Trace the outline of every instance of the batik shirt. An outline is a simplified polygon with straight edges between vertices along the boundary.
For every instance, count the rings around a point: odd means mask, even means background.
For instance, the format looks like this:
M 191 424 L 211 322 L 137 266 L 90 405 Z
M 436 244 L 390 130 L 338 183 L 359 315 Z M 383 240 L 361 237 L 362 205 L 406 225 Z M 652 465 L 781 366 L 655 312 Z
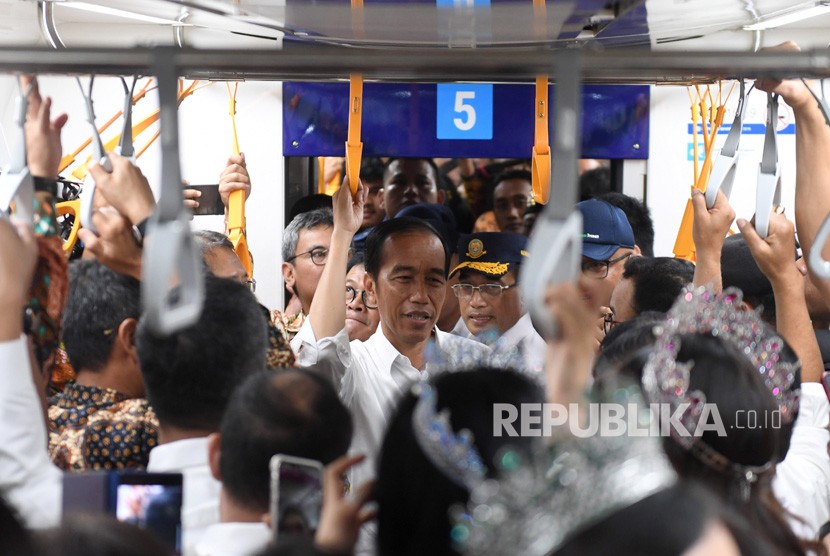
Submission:
M 62 393 L 50 399 L 49 415 L 49 449 L 52 460 L 61 469 L 75 471 L 133 468 L 143 469 L 147 465 L 150 450 L 157 445 L 158 429 L 158 420 L 145 399 L 129 399 L 123 394 L 111 389 L 69 384 Z

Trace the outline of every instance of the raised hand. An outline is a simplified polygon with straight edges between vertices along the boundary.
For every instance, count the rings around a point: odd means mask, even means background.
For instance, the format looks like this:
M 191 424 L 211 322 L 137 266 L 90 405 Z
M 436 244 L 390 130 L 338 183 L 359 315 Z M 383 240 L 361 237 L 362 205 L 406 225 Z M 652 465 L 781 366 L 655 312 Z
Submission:
M 228 206 L 230 193 L 234 191 L 241 190 L 245 192 L 245 200 L 251 195 L 251 183 L 247 168 L 244 152 L 238 155 L 234 155 L 228 158 L 227 165 L 221 173 L 219 183 L 219 191 L 222 202 L 226 208 Z
M 363 461 L 366 457 L 360 456 L 343 456 L 325 467 L 323 482 L 323 506 L 319 525 L 315 537 L 315 547 L 322 552 L 337 554 L 352 554 L 357 540 L 361 526 L 376 516 L 376 510 L 365 507 L 371 502 L 373 483 L 363 483 L 351 497 L 344 492 L 342 477 L 348 469 Z
M 100 194 L 105 199 L 107 203 L 128 219 L 131 224 L 137 224 L 149 217 L 155 206 L 155 202 L 152 191 L 146 178 L 138 167 L 126 158 L 110 152 L 109 157 L 112 163 L 113 173 L 108 173 L 98 164 L 93 162 L 89 167 L 89 171 L 96 183 L 96 195 Z
M 44 101 L 40 94 L 37 79 L 32 76 L 24 76 L 22 80 L 24 92 L 31 83 L 32 89 L 29 99 L 25 127 L 27 154 L 27 162 L 30 171 L 33 176 L 53 179 L 57 177 L 62 153 L 61 136 L 61 131 L 68 119 L 67 114 L 62 114 L 53 120 L 51 118 L 51 110 L 52 100 L 48 96 Z

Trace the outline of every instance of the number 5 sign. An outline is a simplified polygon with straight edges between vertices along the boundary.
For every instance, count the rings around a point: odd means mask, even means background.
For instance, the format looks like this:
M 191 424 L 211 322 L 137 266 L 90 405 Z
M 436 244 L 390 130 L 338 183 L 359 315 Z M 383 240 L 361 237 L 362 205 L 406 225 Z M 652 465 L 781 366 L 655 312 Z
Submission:
M 437 84 L 437 139 L 490 140 L 493 136 L 493 84 Z

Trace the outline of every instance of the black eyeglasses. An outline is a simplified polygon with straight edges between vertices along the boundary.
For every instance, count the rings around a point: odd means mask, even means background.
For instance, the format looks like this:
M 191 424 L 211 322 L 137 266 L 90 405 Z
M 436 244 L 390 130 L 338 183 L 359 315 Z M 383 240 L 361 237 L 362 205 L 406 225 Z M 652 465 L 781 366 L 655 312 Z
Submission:
M 329 250 L 325 248 L 316 248 L 309 251 L 301 253 L 287 259 L 285 262 L 291 262 L 298 258 L 302 256 L 309 255 L 311 259 L 312 263 L 318 266 L 324 266 L 327 260 Z
M 614 312 L 609 312 L 604 315 L 603 320 L 603 329 L 605 334 L 608 334 L 614 326 L 620 323 L 614 319 Z
M 346 286 L 346 297 L 345 295 L 346 304 L 351 304 L 357 297 L 359 291 L 360 293 L 361 300 L 366 309 L 377 309 L 377 305 L 372 294 L 368 294 L 366 290 L 362 290 L 356 289 L 350 286 Z M 373 302 L 371 303 L 368 301 L 370 298 Z
M 454 293 L 459 299 L 467 300 L 472 299 L 475 291 L 478 291 L 483 297 L 487 297 L 493 299 L 500 297 L 503 291 L 514 287 L 518 284 L 505 285 L 493 283 L 489 284 L 483 284 L 479 286 L 474 286 L 471 284 L 461 283 L 451 286 Z
M 601 261 L 591 260 L 583 261 L 581 267 L 582 273 L 592 278 L 599 279 L 603 279 L 607 277 L 610 266 L 627 258 L 632 256 L 633 253 L 629 252 L 619 257 L 612 259 Z

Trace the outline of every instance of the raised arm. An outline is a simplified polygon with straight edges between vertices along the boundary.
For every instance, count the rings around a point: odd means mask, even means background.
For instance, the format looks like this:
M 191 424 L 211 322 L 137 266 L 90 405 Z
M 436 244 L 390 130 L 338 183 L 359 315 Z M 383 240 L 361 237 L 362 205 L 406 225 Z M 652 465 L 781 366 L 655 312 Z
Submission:
M 695 287 L 706 286 L 711 286 L 716 293 L 722 291 L 721 256 L 724 240 L 735 217 L 735 213 L 724 194 L 719 191 L 713 208 L 707 210 L 704 193 L 693 187 L 692 192 L 692 204 L 694 212 L 693 227 L 693 237 L 696 248 L 696 263 L 693 283 Z
M 352 197 L 348 183 L 348 178 L 345 179 L 333 197 L 334 228 L 326 264 L 317 287 L 309 313 L 309 317 L 315 338 L 320 339 L 334 336 L 344 328 L 346 307 L 344 299 L 346 272 L 352 239 L 362 223 L 366 189 L 360 182 L 356 196 Z
M 752 254 L 759 267 L 771 282 L 776 305 L 776 327 L 780 335 L 791 345 L 802 364 L 802 382 L 819 382 L 823 371 L 823 363 L 808 311 L 804 290 L 804 280 L 795 263 L 795 241 L 793 224 L 783 214 L 775 213 L 771 215 L 768 235 L 765 239 L 761 239 L 750 222 L 740 218 L 737 223 Z
M 0 287 L 0 384 L 0 417 L 4 425 L 0 428 L 0 493 L 18 512 L 28 527 L 56 527 L 60 518 L 62 473 L 51 463 L 47 450 L 47 432 L 39 396 L 36 390 L 29 351 L 22 327 L 22 317 L 38 255 L 37 245 L 31 228 L 19 226 L 17 231 L 7 220 L 0 218 Z
M 800 244 L 806 257 L 809 253 L 821 223 L 830 212 L 830 126 L 826 123 L 817 103 L 803 82 L 794 80 L 781 81 L 767 79 L 756 81 L 756 89 L 778 93 L 793 110 L 796 124 L 796 175 L 795 216 Z M 811 273 L 811 278 L 822 293 L 830 296 L 830 282 L 819 279 Z M 774 48 L 781 50 L 800 50 L 794 42 L 786 42 Z M 824 258 L 830 258 L 830 249 L 823 249 Z

